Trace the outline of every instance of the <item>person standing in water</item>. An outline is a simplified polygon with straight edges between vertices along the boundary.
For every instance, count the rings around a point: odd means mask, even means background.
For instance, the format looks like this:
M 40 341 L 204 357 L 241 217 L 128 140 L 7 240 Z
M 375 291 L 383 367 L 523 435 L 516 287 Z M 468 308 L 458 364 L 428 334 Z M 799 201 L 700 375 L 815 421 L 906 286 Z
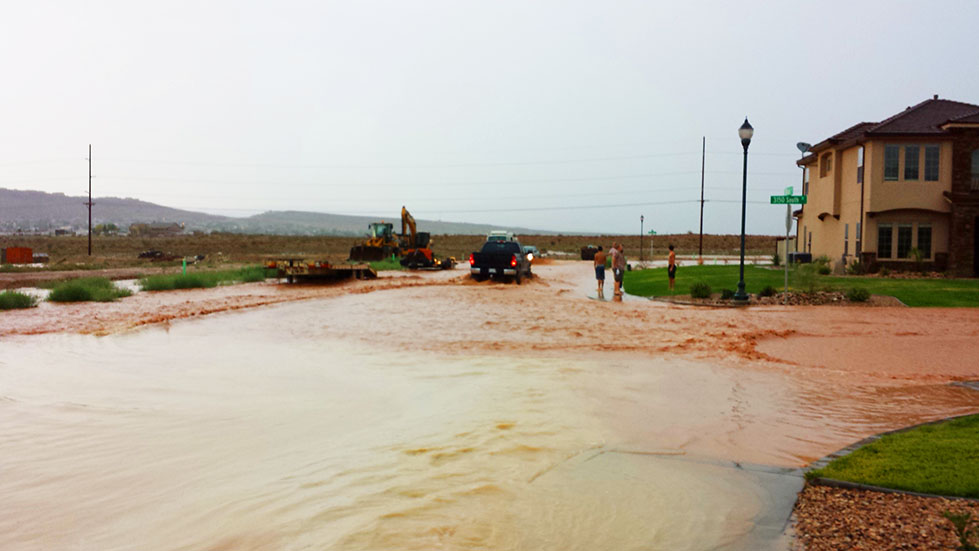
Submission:
M 598 249 L 594 257 L 594 266 L 597 283 L 598 298 L 603 299 L 604 295 L 605 266 L 607 255 L 603 250 L 603 246 L 598 246 Z
M 626 266 L 626 259 L 624 253 L 623 247 L 621 243 L 614 243 L 610 255 L 611 253 L 614 282 L 614 296 L 621 298 L 622 294 L 622 285 L 624 273 Z
M 670 243 L 669 247 L 668 266 L 668 272 L 669 290 L 671 291 L 675 290 L 675 278 L 677 265 L 676 264 L 676 256 L 674 250 L 674 245 Z

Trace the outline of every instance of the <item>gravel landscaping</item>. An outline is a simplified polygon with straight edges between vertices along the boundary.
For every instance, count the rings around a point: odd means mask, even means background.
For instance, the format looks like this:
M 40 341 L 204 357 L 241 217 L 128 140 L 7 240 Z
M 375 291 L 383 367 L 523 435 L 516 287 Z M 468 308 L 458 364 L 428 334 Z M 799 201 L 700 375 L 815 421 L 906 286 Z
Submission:
M 941 515 L 945 511 L 959 513 L 970 512 L 974 519 L 979 519 L 979 501 L 920 497 L 902 494 L 895 494 L 807 485 L 799 495 L 794 511 L 797 551 L 814 551 L 860 550 L 875 551 L 906 550 L 956 550 L 959 544 L 951 523 Z

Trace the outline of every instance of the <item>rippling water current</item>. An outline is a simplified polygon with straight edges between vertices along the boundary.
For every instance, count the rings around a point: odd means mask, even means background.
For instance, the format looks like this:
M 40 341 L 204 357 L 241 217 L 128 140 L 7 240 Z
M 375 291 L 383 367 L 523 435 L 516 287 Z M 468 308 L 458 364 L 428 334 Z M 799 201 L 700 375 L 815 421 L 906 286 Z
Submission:
M 371 325 L 384 320 L 361 320 L 366 342 L 337 342 L 321 329 L 320 316 L 339 314 L 314 302 L 225 315 L 110 337 L 51 335 L 6 339 L 0 345 L 0 535 L 1 549 L 229 549 L 490 549 L 494 550 L 759 549 L 785 547 L 781 534 L 799 478 L 778 467 L 794 467 L 865 434 L 936 414 L 976 408 L 970 391 L 946 388 L 819 390 L 784 373 L 737 370 L 692 361 L 590 352 L 566 357 L 525 357 L 519 350 L 492 356 L 471 356 L 462 347 L 438 353 L 400 350 L 370 341 Z

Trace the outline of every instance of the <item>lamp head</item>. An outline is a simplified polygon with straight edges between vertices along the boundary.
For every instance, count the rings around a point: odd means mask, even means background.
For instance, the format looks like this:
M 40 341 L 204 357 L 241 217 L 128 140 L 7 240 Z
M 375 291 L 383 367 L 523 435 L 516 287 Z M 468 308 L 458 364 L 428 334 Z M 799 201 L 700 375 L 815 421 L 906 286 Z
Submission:
M 753 135 L 753 128 L 749 123 L 747 118 L 745 118 L 744 122 L 738 131 L 740 137 L 743 142 L 747 140 L 749 143 Z

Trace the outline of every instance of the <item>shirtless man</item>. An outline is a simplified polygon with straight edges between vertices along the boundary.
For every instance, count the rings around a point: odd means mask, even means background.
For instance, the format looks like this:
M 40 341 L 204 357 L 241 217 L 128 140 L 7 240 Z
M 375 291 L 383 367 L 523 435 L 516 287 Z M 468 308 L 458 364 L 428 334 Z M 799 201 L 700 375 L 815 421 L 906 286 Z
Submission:
M 676 262 L 676 257 L 673 244 L 669 244 L 668 269 L 668 286 L 670 291 L 675 290 Z
M 594 257 L 594 264 L 595 274 L 597 282 L 598 298 L 603 299 L 604 295 L 605 266 L 607 255 L 603 250 L 603 246 L 598 246 L 598 250 Z

